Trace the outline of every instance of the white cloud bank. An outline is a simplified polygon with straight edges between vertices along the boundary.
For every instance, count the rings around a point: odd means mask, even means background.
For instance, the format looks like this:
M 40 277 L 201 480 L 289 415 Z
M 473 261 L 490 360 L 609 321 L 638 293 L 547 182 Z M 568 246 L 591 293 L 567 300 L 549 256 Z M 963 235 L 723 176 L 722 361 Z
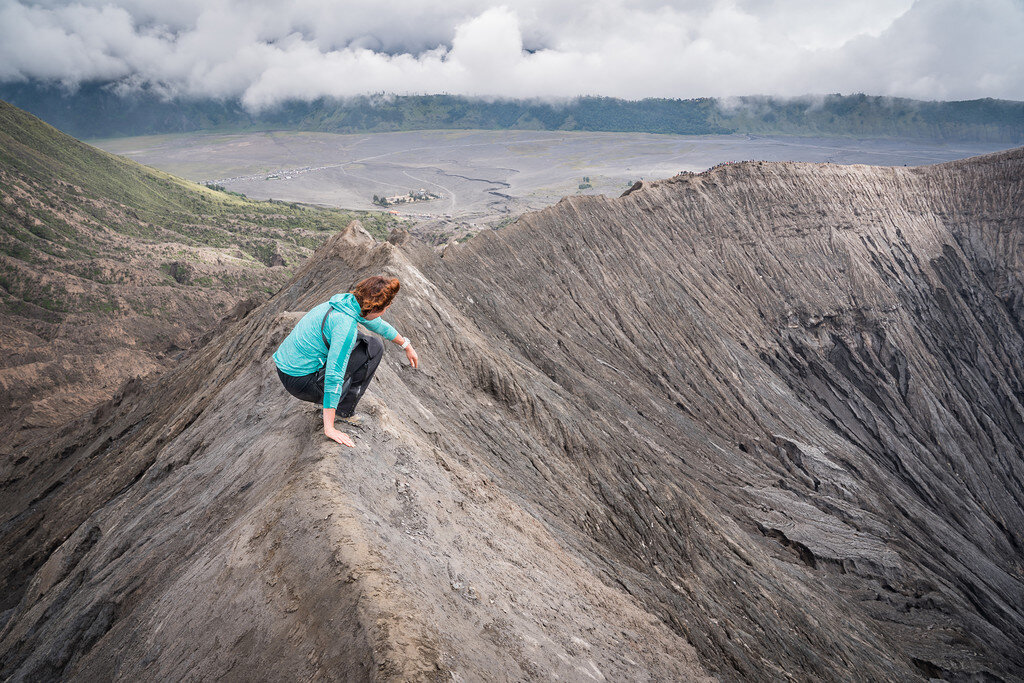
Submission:
M 117 82 L 124 91 L 144 85 L 172 94 L 241 98 L 247 106 L 258 109 L 285 99 L 377 93 L 445 93 L 486 96 L 559 98 L 602 94 L 622 98 L 728 96 L 754 94 L 789 96 L 808 93 L 851 92 L 933 99 L 1006 98 L 1024 100 L 1024 2 L 1017 0 L 865 0 L 823 3 L 818 0 L 711 0 L 676 2 L 597 0 L 582 3 L 559 0 L 512 0 L 499 6 L 483 0 L 449 0 L 443 8 L 408 0 L 381 3 L 321 0 L 120 0 L 84 0 L 74 3 L 0 0 L 0 83 L 30 79 L 58 82 L 70 88 L 84 81 Z

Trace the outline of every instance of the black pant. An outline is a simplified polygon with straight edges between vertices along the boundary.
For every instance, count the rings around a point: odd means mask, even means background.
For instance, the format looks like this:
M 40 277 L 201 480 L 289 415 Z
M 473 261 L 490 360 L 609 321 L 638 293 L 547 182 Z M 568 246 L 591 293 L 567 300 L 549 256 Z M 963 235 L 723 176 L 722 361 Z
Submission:
M 384 347 L 380 338 L 359 333 L 355 344 L 348 361 L 342 393 L 336 412 L 338 417 L 349 417 L 355 412 L 355 408 L 371 380 L 383 356 Z M 318 403 L 323 401 L 326 368 L 322 368 L 316 372 L 298 377 L 289 376 L 278 369 L 278 374 L 286 390 L 292 395 L 300 400 Z

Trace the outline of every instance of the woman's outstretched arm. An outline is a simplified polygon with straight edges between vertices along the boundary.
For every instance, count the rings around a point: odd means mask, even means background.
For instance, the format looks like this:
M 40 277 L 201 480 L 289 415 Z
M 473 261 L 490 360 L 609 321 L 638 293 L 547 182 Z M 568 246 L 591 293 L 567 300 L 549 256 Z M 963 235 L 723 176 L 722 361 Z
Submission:
M 407 357 L 410 363 L 413 368 L 418 368 L 418 355 L 410 343 L 407 347 L 405 344 L 407 340 L 400 334 L 396 332 L 396 336 L 391 341 L 397 345 L 404 346 Z
M 354 443 L 349 435 L 338 430 L 334 427 L 334 423 L 336 415 L 336 408 L 323 408 L 323 414 L 324 434 L 328 437 L 343 445 L 350 447 L 354 447 Z
M 398 345 L 403 346 L 410 363 L 414 368 L 418 368 L 418 356 L 411 344 L 406 346 L 406 340 L 395 328 L 380 317 L 362 321 L 365 326 L 385 339 L 389 340 Z

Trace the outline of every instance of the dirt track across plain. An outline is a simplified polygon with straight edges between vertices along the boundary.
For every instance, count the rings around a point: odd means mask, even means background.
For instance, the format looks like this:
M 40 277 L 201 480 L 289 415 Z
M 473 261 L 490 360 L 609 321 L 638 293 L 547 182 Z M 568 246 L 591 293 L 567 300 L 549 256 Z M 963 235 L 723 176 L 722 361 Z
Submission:
M 443 219 L 483 223 L 552 204 L 562 197 L 576 193 L 618 195 L 637 180 L 670 177 L 682 171 L 700 171 L 723 162 L 750 160 L 823 162 L 896 166 L 932 164 L 1000 150 L 999 144 L 968 143 L 956 144 L 909 140 L 727 136 L 679 136 L 629 133 L 459 130 L 340 135 L 327 133 L 267 132 L 236 134 L 185 134 L 94 141 L 100 148 L 199 182 L 211 182 L 258 199 L 277 199 L 357 209 L 373 209 L 372 195 L 391 196 L 422 188 L 442 193 L 442 200 L 395 207 L 400 214 L 419 220 Z M 587 180 L 592 187 L 579 189 Z

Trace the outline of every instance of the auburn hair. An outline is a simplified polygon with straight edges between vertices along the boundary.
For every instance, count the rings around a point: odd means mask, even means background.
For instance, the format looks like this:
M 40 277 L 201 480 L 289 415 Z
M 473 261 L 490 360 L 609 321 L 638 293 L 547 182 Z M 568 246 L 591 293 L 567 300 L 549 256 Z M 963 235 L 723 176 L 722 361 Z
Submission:
M 351 291 L 361 306 L 361 316 L 365 316 L 382 310 L 390 304 L 400 289 L 400 283 L 398 279 L 378 275 L 366 278 L 355 285 Z

